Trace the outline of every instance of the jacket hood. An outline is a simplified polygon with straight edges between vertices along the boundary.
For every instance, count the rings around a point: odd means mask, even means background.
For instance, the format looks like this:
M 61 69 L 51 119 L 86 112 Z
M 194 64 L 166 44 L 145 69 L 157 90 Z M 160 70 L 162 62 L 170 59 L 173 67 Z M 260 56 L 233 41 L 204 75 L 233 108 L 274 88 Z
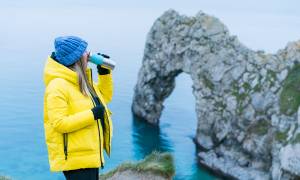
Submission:
M 56 61 L 52 58 L 49 55 L 48 58 L 46 61 L 44 69 L 44 75 L 43 77 L 45 86 L 47 86 L 51 81 L 52 80 L 56 78 L 62 78 L 74 84 L 78 85 L 78 77 L 77 73 L 65 66 Z M 88 80 L 91 82 L 91 74 L 92 69 L 89 67 L 87 67 L 86 70 Z

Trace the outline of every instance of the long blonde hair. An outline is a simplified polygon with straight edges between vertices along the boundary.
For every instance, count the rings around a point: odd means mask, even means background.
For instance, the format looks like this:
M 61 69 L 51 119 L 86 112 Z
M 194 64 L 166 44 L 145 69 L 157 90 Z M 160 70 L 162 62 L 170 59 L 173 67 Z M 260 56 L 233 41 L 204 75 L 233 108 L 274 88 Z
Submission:
M 88 80 L 87 74 L 85 72 L 87 71 L 84 68 L 84 61 L 82 57 L 77 62 L 67 67 L 69 68 L 76 72 L 79 78 L 78 79 L 79 88 L 82 94 L 86 96 L 91 95 L 91 94 L 95 97 L 97 97 L 97 95 L 94 89 Z

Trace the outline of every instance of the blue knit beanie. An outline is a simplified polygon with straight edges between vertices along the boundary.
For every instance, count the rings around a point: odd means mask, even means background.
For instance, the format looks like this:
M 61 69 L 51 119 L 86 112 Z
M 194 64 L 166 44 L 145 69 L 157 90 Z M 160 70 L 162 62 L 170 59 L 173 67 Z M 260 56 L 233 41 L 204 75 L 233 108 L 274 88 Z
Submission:
M 57 61 L 62 64 L 66 66 L 68 66 L 78 61 L 85 51 L 88 44 L 87 42 L 80 38 L 75 36 L 63 36 L 55 38 L 54 47 L 55 45 L 55 56 Z

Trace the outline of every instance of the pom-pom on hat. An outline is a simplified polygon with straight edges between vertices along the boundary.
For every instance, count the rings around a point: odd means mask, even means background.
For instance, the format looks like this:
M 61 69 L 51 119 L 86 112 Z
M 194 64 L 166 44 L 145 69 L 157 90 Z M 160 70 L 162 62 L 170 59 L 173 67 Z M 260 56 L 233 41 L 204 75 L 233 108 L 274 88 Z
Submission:
M 56 38 L 55 39 L 54 45 L 55 47 L 55 52 L 56 60 L 60 63 L 66 66 L 68 66 L 78 61 L 85 51 L 88 44 L 86 41 L 78 37 L 74 36 L 61 36 Z

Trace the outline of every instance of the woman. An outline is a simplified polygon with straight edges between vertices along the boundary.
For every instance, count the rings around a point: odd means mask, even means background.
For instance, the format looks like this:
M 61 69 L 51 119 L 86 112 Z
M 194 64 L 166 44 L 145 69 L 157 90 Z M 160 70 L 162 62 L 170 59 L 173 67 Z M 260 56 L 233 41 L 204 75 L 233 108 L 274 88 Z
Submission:
M 103 151 L 104 149 L 109 157 L 110 157 L 113 128 L 111 117 L 111 112 L 106 105 L 111 101 L 113 93 L 112 71 L 97 65 L 98 75 L 98 83 L 93 82 L 92 75 L 92 69 L 87 66 L 89 54 L 86 50 L 88 43 L 79 37 L 73 36 L 63 36 L 55 39 L 55 51 L 47 59 L 44 70 L 44 82 L 46 87 L 44 98 L 44 121 L 45 137 L 48 150 L 49 163 L 51 171 L 63 171 L 65 178 L 73 180 L 78 179 L 93 180 L 98 178 L 99 167 L 103 168 L 105 163 Z

